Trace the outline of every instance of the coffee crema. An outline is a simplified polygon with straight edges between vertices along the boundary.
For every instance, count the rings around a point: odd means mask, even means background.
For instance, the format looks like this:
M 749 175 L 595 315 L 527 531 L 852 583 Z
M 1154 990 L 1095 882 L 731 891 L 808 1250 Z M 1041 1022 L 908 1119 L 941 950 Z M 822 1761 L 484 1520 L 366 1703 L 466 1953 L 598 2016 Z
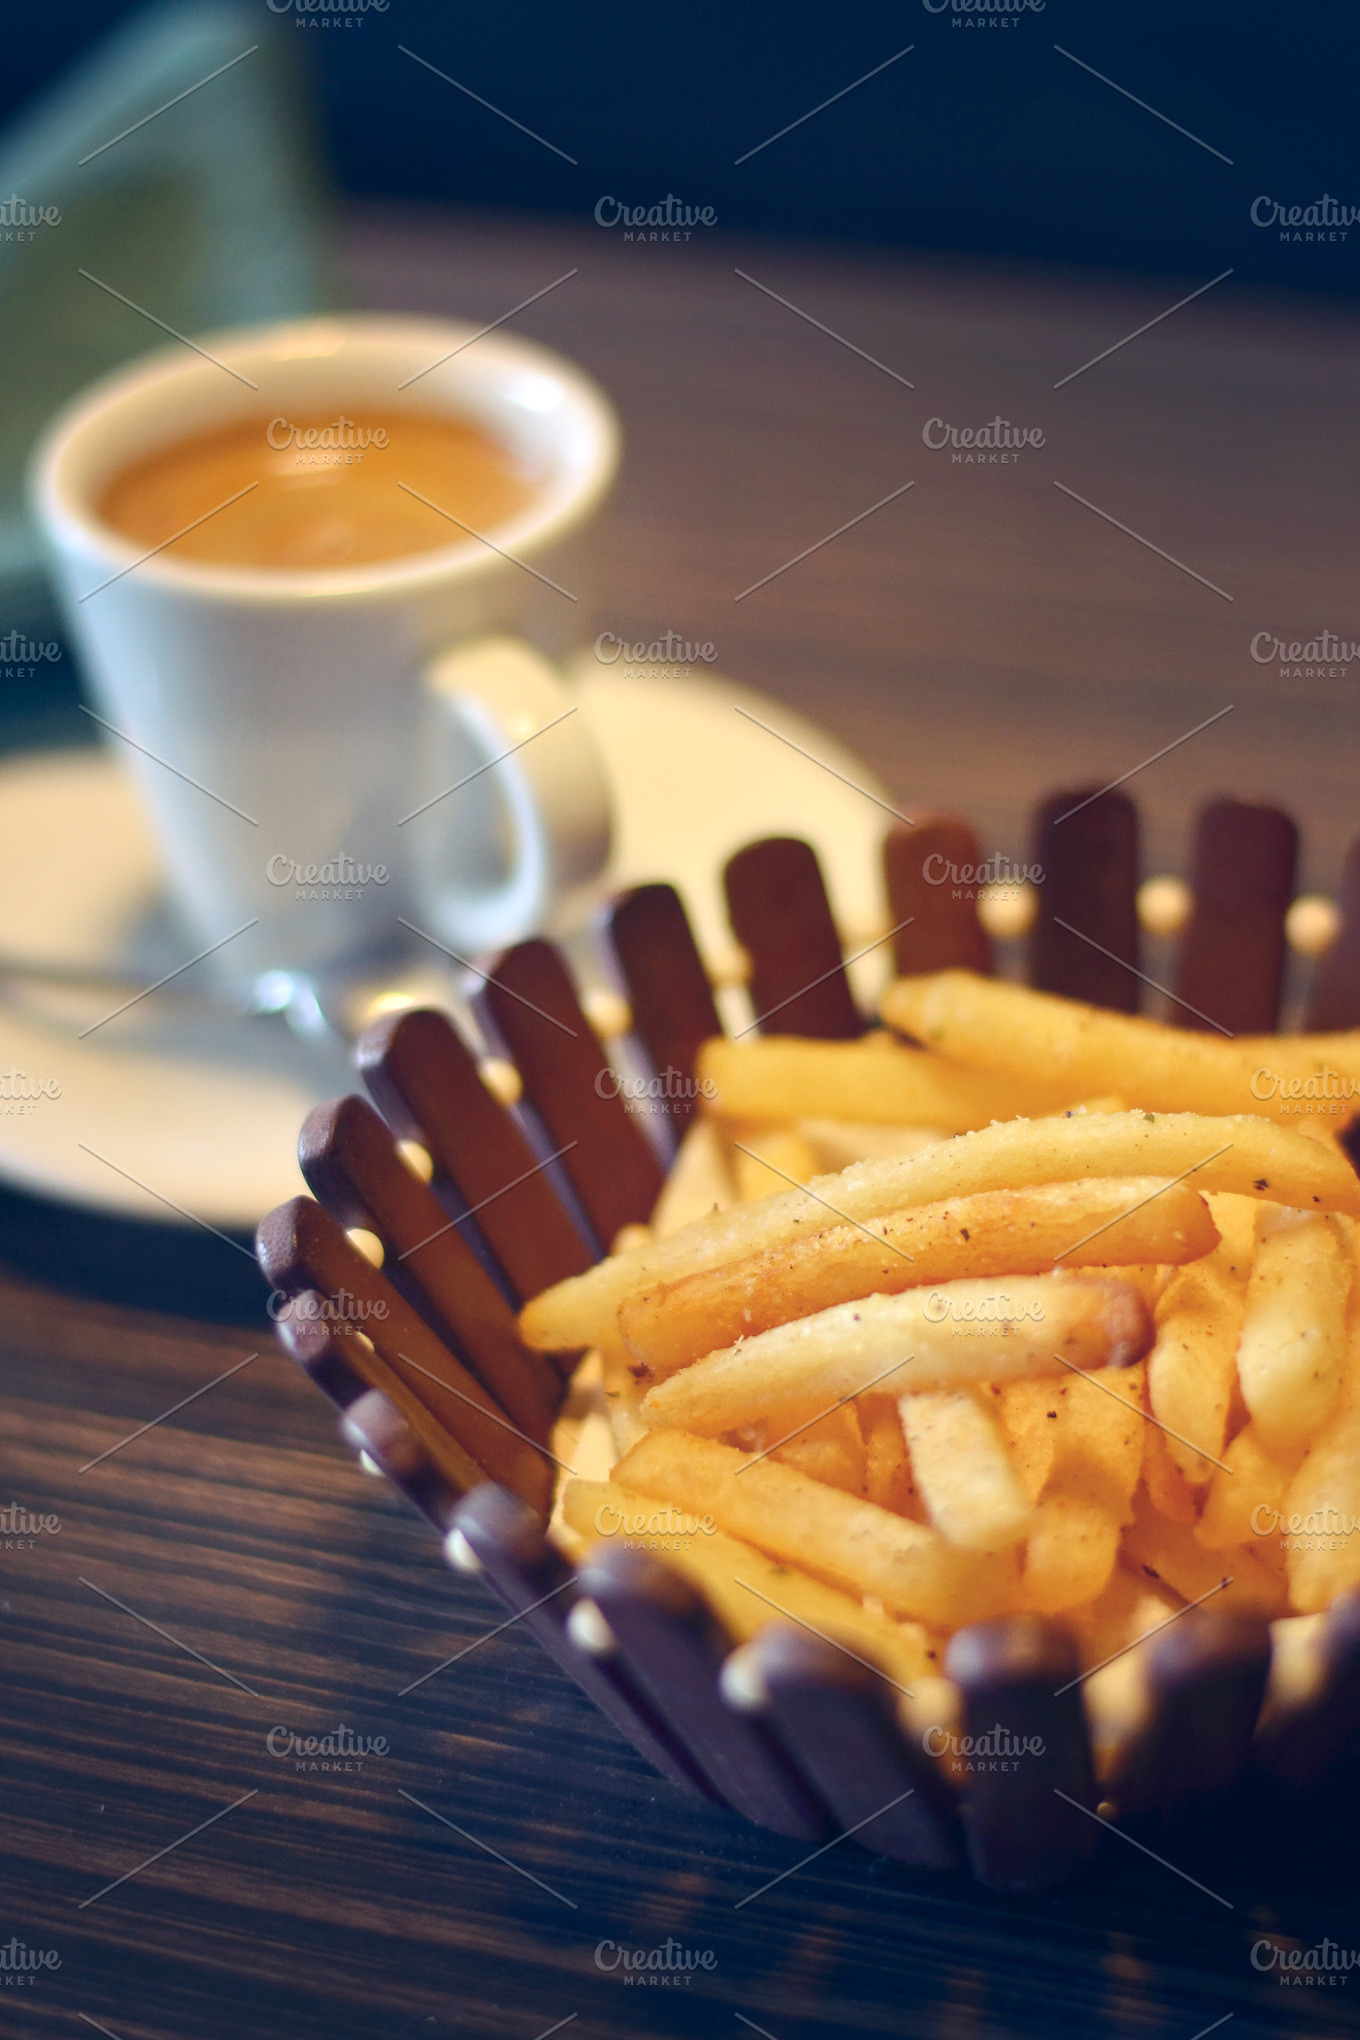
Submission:
M 474 536 L 506 523 L 533 501 L 537 480 L 499 440 L 466 418 L 422 412 L 366 412 L 325 417 L 310 413 L 263 416 L 176 441 L 124 468 L 106 489 L 98 506 L 103 521 L 142 547 L 162 549 L 172 558 L 222 566 L 284 571 L 326 570 L 376 563 L 477 542 Z

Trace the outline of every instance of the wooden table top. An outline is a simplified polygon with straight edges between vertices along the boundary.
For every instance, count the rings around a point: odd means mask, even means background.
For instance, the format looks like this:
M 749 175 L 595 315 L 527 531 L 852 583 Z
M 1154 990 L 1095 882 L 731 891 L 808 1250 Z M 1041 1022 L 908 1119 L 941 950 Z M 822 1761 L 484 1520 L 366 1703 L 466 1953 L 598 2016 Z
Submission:
M 566 351 L 598 376 L 622 411 L 626 450 L 598 627 L 647 642 L 666 631 L 715 645 L 718 670 L 788 700 L 856 747 L 905 801 L 954 807 L 975 819 L 987 849 L 1023 852 L 1033 802 L 1057 784 L 1112 781 L 1231 703 L 1232 713 L 1128 784 L 1145 812 L 1147 870 L 1183 869 L 1191 812 L 1207 796 L 1266 797 L 1292 809 L 1304 830 L 1303 886 L 1331 887 L 1360 815 L 1352 762 L 1360 732 L 1360 658 L 1317 672 L 1253 658 L 1257 635 L 1303 644 L 1323 631 L 1360 645 L 1354 559 L 1360 527 L 1360 361 L 1353 313 L 1315 300 L 1235 294 L 1231 278 L 1058 390 L 1054 384 L 1186 296 L 1187 283 L 1029 274 L 749 240 L 628 247 L 613 231 L 481 220 L 436 231 L 403 212 L 365 212 L 352 245 L 355 286 L 368 302 L 491 320 L 573 268 L 577 273 L 514 319 L 510 328 Z M 976 428 L 998 416 L 1045 436 L 1012 466 L 968 467 L 922 443 L 929 420 Z M 740 592 L 910 481 L 905 494 L 739 603 Z M 756 288 L 739 270 L 914 384 L 910 390 Z M 1058 482 L 1216 586 L 1216 593 L 1061 492 Z
M 1267 1835 L 1193 1835 L 1163 1864 L 1110 1837 L 1088 1883 L 1042 1900 L 1005 1900 L 869 1858 L 847 1841 L 800 1868 L 806 1850 L 703 1808 L 652 1775 L 522 1635 L 477 1584 L 446 1571 L 431 1533 L 339 1446 L 330 1410 L 254 1323 L 230 1248 L 194 1239 L 192 1267 L 156 1227 L 106 1229 L 77 1281 L 60 1277 L 84 1232 L 73 1217 L 10 1197 L 7 1256 L 43 1279 L 6 1278 L 0 1315 L 0 1502 L 60 1524 L 0 1537 L 4 1822 L 0 1832 L 0 1987 L 18 2034 L 111 2032 L 119 2040 L 410 2040 L 447 2033 L 535 2040 L 563 2023 L 599 2034 L 1178 2034 L 1338 2033 L 1354 2015 L 1347 1984 L 1287 1989 L 1250 1960 L 1259 1935 L 1360 1950 L 1354 1872 L 1324 1859 L 1272 1868 Z M 349 242 L 356 292 L 365 302 L 491 319 L 572 267 L 580 272 L 514 322 L 593 368 L 620 403 L 629 447 L 599 625 L 625 637 L 712 639 L 721 669 L 808 710 L 871 758 L 902 799 L 959 805 L 1007 852 L 1022 849 L 1028 804 L 1056 782 L 1115 777 L 1231 700 L 1234 713 L 1139 777 L 1152 865 L 1178 862 L 1190 808 L 1209 792 L 1263 792 L 1294 807 L 1305 827 L 1308 882 L 1331 883 L 1351 824 L 1352 675 L 1286 681 L 1250 656 L 1252 635 L 1347 634 L 1355 348 L 1345 314 L 1210 295 L 1057 392 L 1055 380 L 1175 300 L 1176 288 L 994 275 L 766 243 L 628 247 L 603 232 L 368 212 Z M 928 417 L 975 425 L 999 413 L 1046 436 L 1015 468 L 958 469 L 921 443 Z M 279 1743 L 344 1727 L 372 1745 L 360 1768 L 307 1769 Z M 616 1954 L 670 1942 L 702 1964 L 677 1985 L 626 1984 Z M 199 1293 L 235 1326 L 78 1296 L 77 1287 L 130 1297 L 154 1279 L 180 1310 Z M 739 604 L 736 593 L 910 479 L 914 488 Z M 917 384 L 908 390 L 733 274 L 738 266 Z M 1053 488 L 1059 480 L 1235 596 L 1230 604 Z M 16 1973 L 10 1939 L 60 1965 Z

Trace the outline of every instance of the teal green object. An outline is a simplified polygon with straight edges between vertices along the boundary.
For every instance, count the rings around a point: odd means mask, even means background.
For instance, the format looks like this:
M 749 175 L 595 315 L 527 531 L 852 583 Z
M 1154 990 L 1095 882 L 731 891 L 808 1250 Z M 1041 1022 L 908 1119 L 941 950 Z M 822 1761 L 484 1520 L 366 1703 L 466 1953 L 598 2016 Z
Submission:
M 25 467 L 35 439 L 50 416 L 76 391 L 121 362 L 173 343 L 173 336 L 109 292 L 115 291 L 181 335 L 330 308 L 337 302 L 328 254 L 322 182 L 294 64 L 253 7 L 181 0 L 137 15 L 55 85 L 0 142 L 0 345 L 5 401 L 0 410 L 0 623 L 15 624 L 47 607 L 38 541 L 23 501 Z

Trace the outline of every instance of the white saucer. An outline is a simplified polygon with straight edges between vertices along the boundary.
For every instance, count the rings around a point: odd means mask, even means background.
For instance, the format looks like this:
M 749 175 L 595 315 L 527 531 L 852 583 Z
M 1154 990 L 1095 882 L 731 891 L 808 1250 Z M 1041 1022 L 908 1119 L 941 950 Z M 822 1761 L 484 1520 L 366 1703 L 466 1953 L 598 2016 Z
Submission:
M 297 1040 L 280 1019 L 220 1018 L 161 994 L 78 1039 L 118 996 L 0 986 L 0 1179 L 14 1187 L 88 1207 L 164 1222 L 249 1230 L 269 1208 L 303 1188 L 295 1157 L 298 1130 L 309 1108 L 349 1083 L 344 1062 Z M 681 890 L 707 961 L 720 967 L 733 948 L 721 899 L 721 868 L 735 847 L 763 835 L 796 833 L 819 851 L 840 927 L 852 948 L 871 940 L 883 927 L 879 849 L 890 818 L 874 801 L 885 793 L 869 769 L 819 728 L 768 698 L 714 677 L 634 677 L 586 657 L 573 676 L 616 789 L 616 842 L 608 887 L 665 878 Z M 117 759 L 103 751 L 24 754 L 0 765 L 0 867 L 11 881 L 0 892 L 0 949 L 53 962 L 144 970 L 148 984 L 184 959 L 184 938 L 168 925 L 155 846 L 133 785 Z

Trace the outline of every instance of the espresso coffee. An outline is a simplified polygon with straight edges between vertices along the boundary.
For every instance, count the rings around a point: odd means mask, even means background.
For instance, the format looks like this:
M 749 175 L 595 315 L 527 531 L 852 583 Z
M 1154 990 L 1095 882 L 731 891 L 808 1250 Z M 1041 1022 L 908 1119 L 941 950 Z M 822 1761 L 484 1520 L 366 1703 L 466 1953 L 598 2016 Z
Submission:
M 432 413 L 362 411 L 355 415 L 258 417 L 171 443 L 124 469 L 108 486 L 98 506 L 103 520 L 142 547 L 163 549 L 170 558 L 229 567 L 302 571 L 359 566 L 478 542 L 474 536 L 503 525 L 532 502 L 537 481 L 503 444 L 468 419 Z

